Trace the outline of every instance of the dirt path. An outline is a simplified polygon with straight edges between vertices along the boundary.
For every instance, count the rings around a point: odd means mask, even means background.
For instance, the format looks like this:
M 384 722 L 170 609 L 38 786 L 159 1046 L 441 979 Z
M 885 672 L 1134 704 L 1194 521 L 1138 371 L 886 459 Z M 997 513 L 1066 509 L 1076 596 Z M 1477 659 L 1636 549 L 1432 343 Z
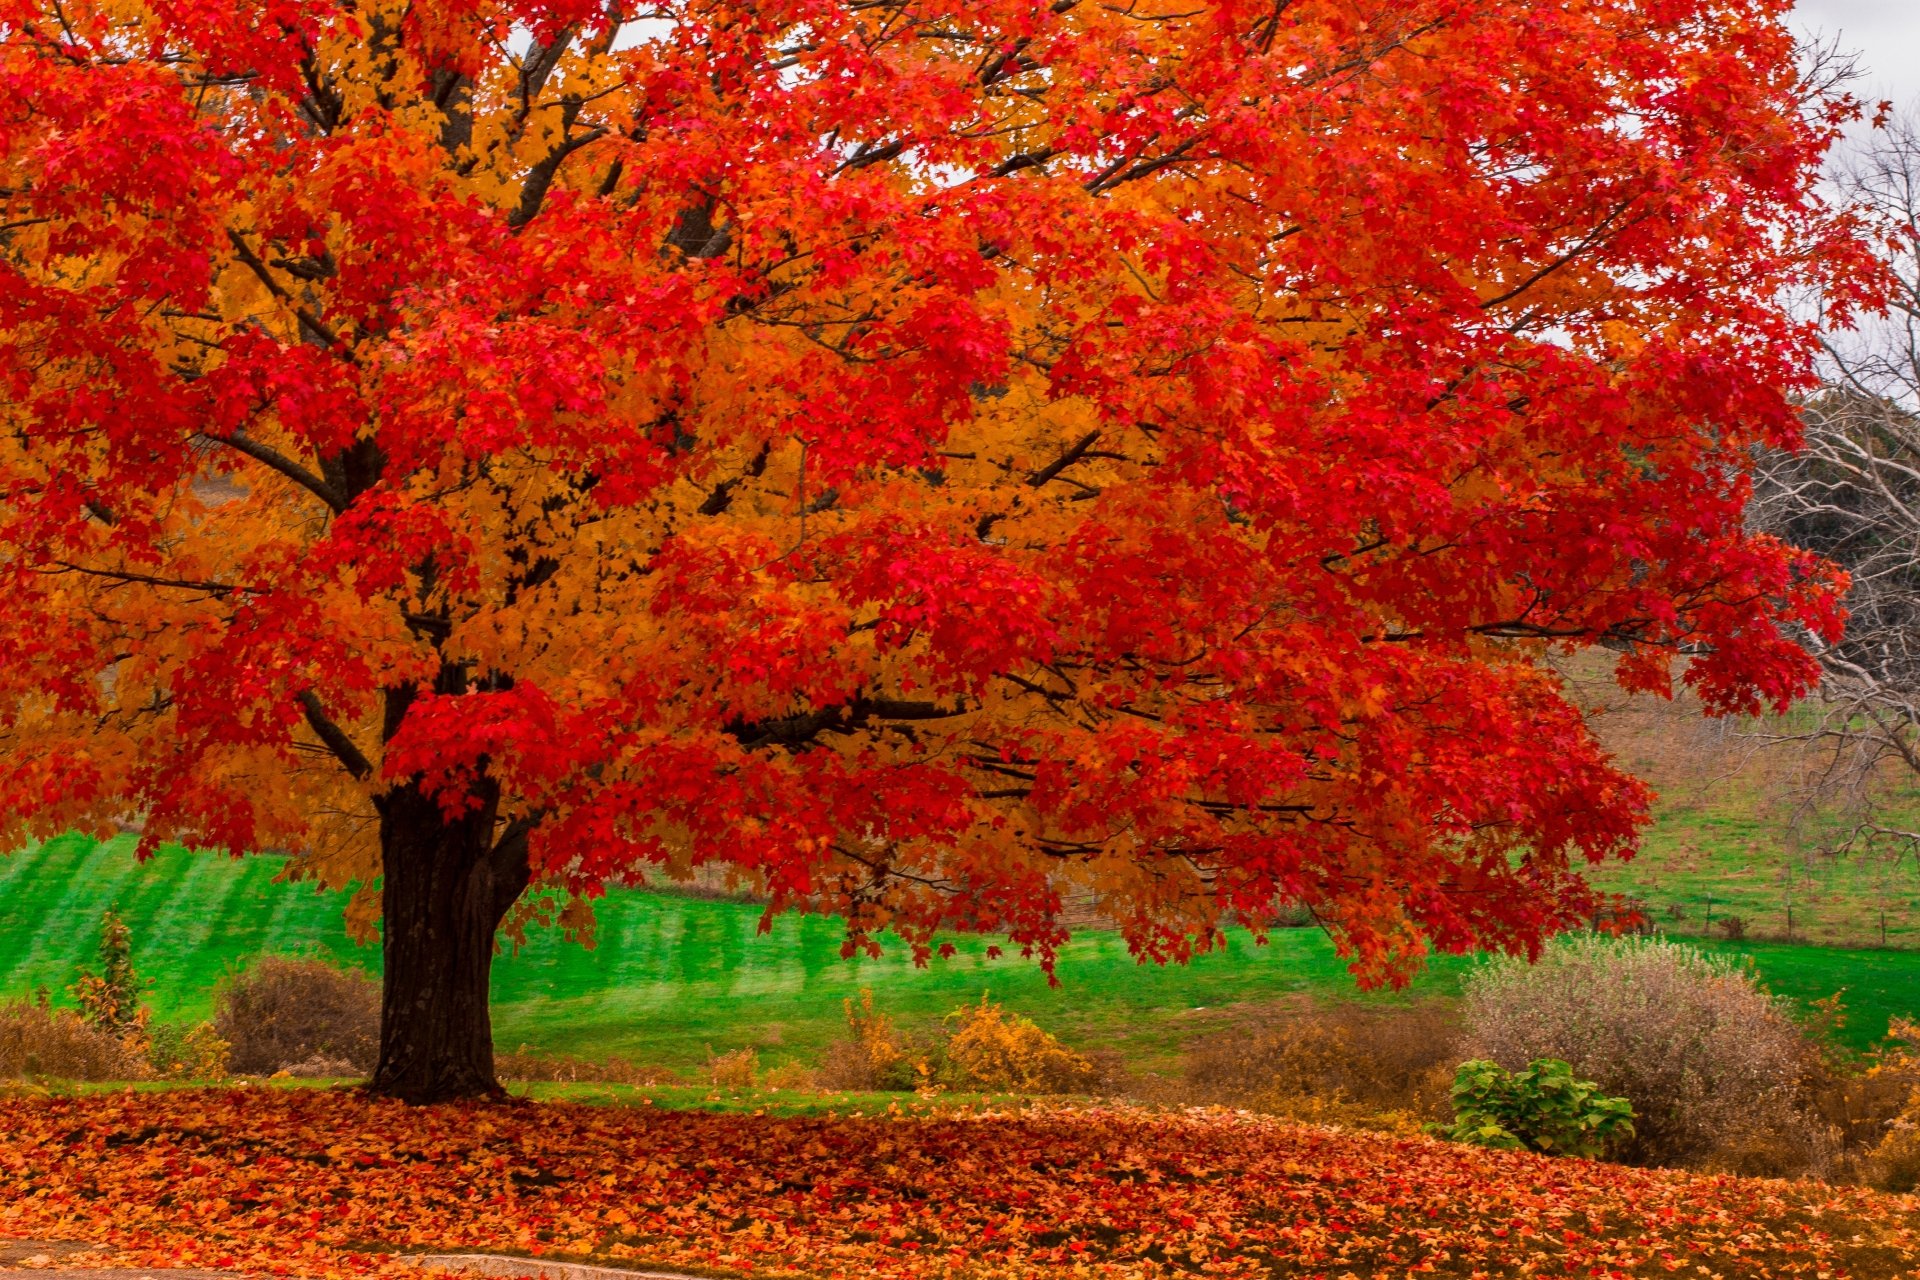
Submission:
M 248 1280 L 234 1273 L 186 1269 L 146 1270 L 104 1268 L 64 1265 L 66 1260 L 94 1252 L 94 1247 L 74 1242 L 23 1240 L 0 1240 L 0 1280 L 46 1280 L 50 1269 L 55 1270 L 62 1280 L 142 1280 L 146 1277 L 168 1280 Z
M 28 1241 L 0 1241 L 0 1280 L 46 1280 L 51 1272 L 64 1280 L 216 1280 L 251 1280 L 234 1273 L 187 1269 L 122 1269 L 64 1265 L 66 1259 L 90 1253 L 86 1246 L 65 1242 Z

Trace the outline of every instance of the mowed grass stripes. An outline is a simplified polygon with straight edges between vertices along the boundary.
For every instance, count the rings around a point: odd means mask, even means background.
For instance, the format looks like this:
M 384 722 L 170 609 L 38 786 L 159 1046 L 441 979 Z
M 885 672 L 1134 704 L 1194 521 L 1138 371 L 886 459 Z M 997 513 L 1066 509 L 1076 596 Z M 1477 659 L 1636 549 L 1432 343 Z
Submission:
M 1115 935 L 1093 931 L 1076 937 L 1059 960 L 1057 988 L 1029 960 L 986 958 L 987 939 L 955 939 L 959 954 L 918 970 L 902 955 L 842 960 L 840 927 L 834 919 L 782 916 L 764 936 L 755 905 L 617 891 L 598 904 L 598 946 L 589 951 L 551 930 L 532 929 L 525 947 L 499 956 L 494 981 L 496 1041 L 594 1057 L 612 1054 L 683 1068 L 735 1047 L 758 1047 L 766 1061 L 812 1058 L 841 1031 L 843 1001 L 871 988 L 877 1006 L 908 1026 L 938 1018 L 985 992 L 1084 1047 L 1114 1047 L 1139 1067 L 1168 1067 L 1190 1037 L 1226 1031 L 1292 1000 L 1354 996 L 1353 983 L 1325 936 L 1314 930 L 1281 931 L 1262 947 L 1245 934 L 1230 935 L 1226 950 L 1184 967 L 1139 966 Z M 229 858 L 165 848 L 144 865 L 135 862 L 131 835 L 103 843 L 70 835 L 0 859 L 0 997 L 23 997 L 42 984 L 60 997 L 93 952 L 100 913 L 115 904 L 132 929 L 137 969 L 156 980 L 148 1001 L 162 1019 L 205 1017 L 222 974 L 257 954 L 316 952 L 377 972 L 378 948 L 353 944 L 342 927 L 345 895 L 277 881 L 283 861 L 267 857 Z M 1920 1016 L 1920 953 L 1748 944 L 1742 947 L 1775 990 L 1804 1001 L 1845 989 L 1849 1039 L 1862 1044 L 1884 1034 L 1890 1015 Z M 1452 996 L 1471 960 L 1438 959 L 1409 994 Z

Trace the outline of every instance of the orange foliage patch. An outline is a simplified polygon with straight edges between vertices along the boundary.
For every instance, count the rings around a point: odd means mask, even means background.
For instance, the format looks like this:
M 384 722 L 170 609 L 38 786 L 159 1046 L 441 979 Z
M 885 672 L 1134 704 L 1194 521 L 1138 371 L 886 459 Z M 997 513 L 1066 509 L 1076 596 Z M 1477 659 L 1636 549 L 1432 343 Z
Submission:
M 85 1238 L 132 1266 L 212 1265 L 286 1274 L 397 1274 L 407 1266 L 394 1251 L 499 1250 L 770 1276 L 1004 1277 L 1103 1276 L 1576 1276 L 1877 1277 L 1911 1274 L 1920 1263 L 1920 1200 L 1815 1184 L 1685 1175 L 1302 1127 L 1225 1111 L 1162 1113 L 1122 1108 L 900 1118 L 787 1119 L 558 1105 L 409 1108 L 342 1092 L 248 1090 L 0 1102 L 0 1236 Z

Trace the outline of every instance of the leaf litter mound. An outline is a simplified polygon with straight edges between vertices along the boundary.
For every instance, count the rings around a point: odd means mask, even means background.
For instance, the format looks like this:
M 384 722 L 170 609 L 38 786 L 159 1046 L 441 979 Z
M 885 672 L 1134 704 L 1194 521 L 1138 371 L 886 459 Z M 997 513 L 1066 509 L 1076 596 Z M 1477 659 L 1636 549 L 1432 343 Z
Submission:
M 502 1253 L 730 1277 L 1237 1277 L 1514 1276 L 1891 1277 L 1920 1271 L 1920 1199 L 1828 1185 L 1644 1170 L 1303 1126 L 1245 1113 L 1104 1106 L 880 1116 L 783 1118 L 557 1104 L 406 1107 L 353 1092 L 254 1088 L 0 1101 L 0 1237 L 87 1241 L 89 1265 L 192 1267 L 314 1277 L 411 1273 L 420 1252 Z

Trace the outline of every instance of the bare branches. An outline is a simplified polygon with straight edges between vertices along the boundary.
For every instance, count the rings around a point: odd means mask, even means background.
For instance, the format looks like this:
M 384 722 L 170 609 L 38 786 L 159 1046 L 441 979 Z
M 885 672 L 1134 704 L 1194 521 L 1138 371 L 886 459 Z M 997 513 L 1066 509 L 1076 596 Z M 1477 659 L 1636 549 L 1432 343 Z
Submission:
M 1806 446 L 1801 452 L 1762 454 L 1750 520 L 1758 528 L 1825 557 L 1847 571 L 1851 580 L 1847 632 L 1835 643 L 1808 635 L 1802 641 L 1821 666 L 1823 679 L 1816 716 L 1798 723 L 1768 728 L 1759 734 L 1764 740 L 1816 747 L 1820 762 L 1802 805 L 1836 801 L 1860 814 L 1855 838 L 1884 843 L 1896 828 L 1875 817 L 1879 795 L 1893 779 L 1920 779 L 1920 238 L 1920 122 L 1908 116 L 1875 135 L 1840 180 L 1843 189 L 1884 224 L 1887 262 L 1898 283 L 1891 314 L 1884 320 L 1828 337 L 1825 374 L 1830 389 L 1803 405 Z

